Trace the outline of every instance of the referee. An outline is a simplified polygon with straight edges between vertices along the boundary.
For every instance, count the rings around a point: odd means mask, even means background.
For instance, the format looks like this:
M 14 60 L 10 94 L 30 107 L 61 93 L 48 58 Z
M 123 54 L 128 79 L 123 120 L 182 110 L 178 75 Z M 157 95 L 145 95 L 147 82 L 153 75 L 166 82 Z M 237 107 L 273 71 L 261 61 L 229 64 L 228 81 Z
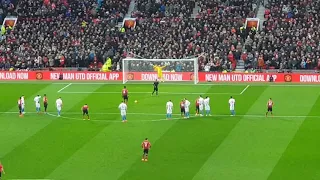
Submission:
M 153 96 L 156 91 L 156 95 L 158 95 L 158 90 L 159 80 L 158 82 L 157 78 L 153 84 L 154 89 L 152 93 Z

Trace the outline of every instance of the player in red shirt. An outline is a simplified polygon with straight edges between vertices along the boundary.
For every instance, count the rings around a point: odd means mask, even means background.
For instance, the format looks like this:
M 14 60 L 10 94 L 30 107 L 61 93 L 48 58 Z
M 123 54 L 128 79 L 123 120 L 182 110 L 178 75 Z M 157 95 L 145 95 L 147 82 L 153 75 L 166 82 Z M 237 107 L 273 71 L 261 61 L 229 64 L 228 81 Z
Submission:
M 85 120 L 85 114 L 87 116 L 88 120 L 90 120 L 89 113 L 88 114 L 89 108 L 90 107 L 86 104 L 84 105 L 83 106 L 81 109 L 83 113 L 83 120 Z
M 271 114 L 272 115 L 273 115 L 272 111 L 274 103 L 273 102 L 271 98 L 270 98 L 267 103 L 267 109 L 266 116 L 267 118 L 269 111 Z
M 19 116 L 22 117 L 23 116 L 22 109 L 22 102 L 21 97 L 19 97 L 18 102 Z
M 148 138 L 144 138 L 146 139 L 142 142 L 141 146 L 143 149 L 143 156 L 142 161 L 148 161 L 148 153 L 151 147 L 151 144 L 148 140 Z
M 127 105 L 128 101 L 128 91 L 125 85 L 124 88 L 122 91 L 122 96 L 125 104 L 126 103 Z
M 198 115 L 200 111 L 199 112 L 199 108 L 200 102 L 198 97 L 195 102 L 196 108 L 196 117 Z
M 47 94 L 44 94 L 43 101 L 44 108 L 44 112 L 47 113 L 48 99 L 46 95 Z
M 181 113 L 181 117 L 185 117 L 185 101 L 183 100 L 181 100 L 180 105 Z
M 0 163 L 0 180 L 2 179 L 2 174 L 5 174 L 4 168 L 1 162 Z

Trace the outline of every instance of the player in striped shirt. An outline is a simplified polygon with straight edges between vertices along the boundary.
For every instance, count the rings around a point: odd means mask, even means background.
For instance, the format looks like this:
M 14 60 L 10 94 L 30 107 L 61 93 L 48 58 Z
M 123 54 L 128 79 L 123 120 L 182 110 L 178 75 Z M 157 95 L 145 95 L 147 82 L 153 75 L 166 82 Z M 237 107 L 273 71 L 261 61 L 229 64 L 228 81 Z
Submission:
M 236 103 L 235 99 L 231 96 L 229 100 L 229 104 L 231 116 L 235 116 L 235 103 Z
M 25 114 L 25 99 L 23 94 L 21 97 L 21 108 L 22 114 Z
M 168 120 L 172 119 L 173 108 L 173 104 L 171 100 L 169 100 L 166 104 L 166 112 L 167 110 L 166 119 Z
M 204 108 L 206 112 L 206 116 L 211 116 L 210 100 L 210 98 L 208 96 L 204 99 Z
M 40 104 L 40 100 L 41 96 L 39 95 L 37 95 L 34 99 L 35 104 L 36 108 L 36 112 L 39 113 L 40 113 L 40 109 L 41 105 Z
M 59 97 L 56 101 L 56 106 L 58 114 L 58 117 L 60 117 L 63 104 L 61 97 Z
M 185 97 L 184 101 L 185 107 L 185 118 L 188 118 L 186 119 L 190 118 L 190 103 L 191 105 L 190 101 L 188 101 Z
M 127 122 L 127 117 L 126 116 L 127 110 L 127 106 L 125 102 L 124 100 L 123 103 L 122 101 L 118 107 L 119 108 L 122 119 L 122 122 L 125 122 L 123 123 Z

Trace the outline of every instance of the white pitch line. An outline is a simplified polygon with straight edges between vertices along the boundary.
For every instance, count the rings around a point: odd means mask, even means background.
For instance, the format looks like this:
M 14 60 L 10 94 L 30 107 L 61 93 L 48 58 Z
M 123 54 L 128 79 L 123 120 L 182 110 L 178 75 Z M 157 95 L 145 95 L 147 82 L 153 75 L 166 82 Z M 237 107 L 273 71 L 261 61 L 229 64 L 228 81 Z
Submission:
M 269 116 L 269 118 L 320 118 L 320 116 L 313 116 L 289 115 L 275 115 L 273 116 Z M 265 117 L 265 115 L 252 114 L 248 114 L 242 115 L 244 114 L 240 114 L 235 116 L 241 117 L 258 118 Z M 140 113 L 126 113 L 129 115 L 135 115 L 154 116 L 165 116 L 165 114 L 158 114 Z M 92 115 L 119 115 L 120 117 L 120 113 L 89 113 Z M 217 115 L 213 115 L 210 117 L 230 117 L 230 115 L 222 114 L 218 115 L 217 113 Z M 82 115 L 82 113 L 76 112 L 67 112 L 63 114 L 68 114 L 73 115 L 77 114 Z M 0 112 L 0 114 L 18 114 L 18 112 Z M 51 113 L 57 113 L 55 112 L 47 112 L 52 116 L 57 116 Z M 36 114 L 36 112 L 28 112 L 25 114 Z M 144 120 L 147 121 L 160 121 L 158 120 Z M 172 114 L 175 115 L 181 115 L 179 114 Z M 101 121 L 106 121 L 104 120 L 98 120 Z M 71 116 L 70 118 L 72 118 Z
M 168 94 L 183 95 L 190 94 L 194 95 L 209 94 L 215 94 L 219 95 L 219 94 L 223 95 L 232 94 L 234 93 L 210 93 L 194 92 L 177 93 L 173 92 L 159 92 L 159 94 Z M 121 92 L 59 92 L 57 93 L 68 94 L 121 94 Z M 152 94 L 149 92 L 130 92 L 130 94 Z
M 69 83 L 69 84 L 59 90 L 58 93 L 59 93 L 65 89 L 72 85 L 72 83 Z
M 48 114 L 49 116 L 53 116 L 54 117 L 66 119 L 80 121 L 87 121 L 89 120 L 84 120 L 79 118 L 68 117 L 64 116 L 59 116 L 59 117 L 56 115 L 49 113 Z M 164 119 L 157 119 L 153 120 L 134 120 L 129 122 L 150 122 L 165 121 L 170 121 L 170 120 Z M 120 121 L 114 120 L 107 120 L 97 119 L 93 119 L 92 121 L 92 119 L 88 121 L 106 122 L 118 123 L 123 121 L 118 120 Z M 171 118 L 171 120 L 175 120 L 178 119 L 182 119 L 181 117 L 179 118 Z M 163 113 L 162 116 L 164 116 Z
M 250 86 L 251 85 L 247 85 L 240 93 L 241 96 Z
M 54 180 L 52 179 L 7 179 L 10 180 Z

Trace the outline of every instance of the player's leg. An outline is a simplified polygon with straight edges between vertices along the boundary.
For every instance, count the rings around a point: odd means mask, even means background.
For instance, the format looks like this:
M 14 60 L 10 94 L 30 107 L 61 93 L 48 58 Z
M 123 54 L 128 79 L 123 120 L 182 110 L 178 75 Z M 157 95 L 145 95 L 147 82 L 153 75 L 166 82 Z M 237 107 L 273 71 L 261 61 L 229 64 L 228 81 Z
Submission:
M 44 107 L 44 112 L 47 113 L 47 104 L 45 102 Z
M 61 107 L 57 107 L 58 118 L 59 116 L 60 118 L 61 112 Z
M 145 161 L 148 161 L 148 150 L 146 150 L 145 153 L 145 159 L 144 157 Z
M 22 110 L 21 106 L 18 106 L 19 110 L 19 116 L 20 116 L 24 115 L 22 114 Z
M 142 161 L 145 161 L 146 157 L 146 150 L 144 148 L 143 152 Z
M 155 92 L 155 91 L 155 87 L 152 93 L 153 96 Z
M 23 103 L 22 108 L 22 114 L 25 114 L 25 105 Z
M 159 76 L 160 81 L 164 82 L 164 80 L 162 72 L 161 72 L 159 73 L 158 74 L 158 78 Z
M 200 115 L 201 116 L 203 116 L 204 112 L 203 111 L 203 107 L 201 106 L 199 107 Z
M 90 120 L 90 117 L 88 112 L 86 113 L 88 120 Z
M 197 108 L 196 106 L 196 111 L 195 116 L 199 115 L 198 114 Z

